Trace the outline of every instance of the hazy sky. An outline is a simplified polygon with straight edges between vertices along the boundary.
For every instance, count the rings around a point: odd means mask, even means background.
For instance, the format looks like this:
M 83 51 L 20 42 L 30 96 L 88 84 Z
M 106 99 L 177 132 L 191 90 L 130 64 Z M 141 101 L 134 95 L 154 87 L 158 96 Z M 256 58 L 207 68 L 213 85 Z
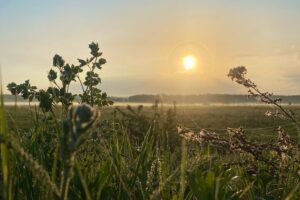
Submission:
M 122 0 L 92 1 L 86 0 L 52 1 L 30 0 L 23 1 L 5 0 L 0 0 L 0 63 L 2 67 L 3 84 L 13 81 L 20 82 L 29 78 L 32 83 L 40 88 L 46 88 L 49 84 L 46 76 L 51 67 L 53 55 L 57 53 L 63 56 L 66 61 L 72 63 L 77 63 L 77 58 L 86 58 L 89 54 L 88 44 L 92 41 L 98 42 L 101 50 L 108 63 L 104 65 L 101 74 L 103 82 L 101 88 L 111 95 L 118 96 L 146 93 L 166 93 L 170 94 L 193 93 L 246 93 L 245 89 L 233 83 L 226 76 L 231 67 L 242 65 L 248 67 L 249 75 L 262 88 L 279 94 L 300 94 L 300 1 L 284 0 L 212 0 L 206 1 L 196 0 L 192 1 L 186 0 L 179 1 L 173 0 L 138 0 L 134 1 Z M 197 59 L 197 65 L 195 69 L 188 72 L 184 71 L 180 61 L 186 55 L 194 55 Z

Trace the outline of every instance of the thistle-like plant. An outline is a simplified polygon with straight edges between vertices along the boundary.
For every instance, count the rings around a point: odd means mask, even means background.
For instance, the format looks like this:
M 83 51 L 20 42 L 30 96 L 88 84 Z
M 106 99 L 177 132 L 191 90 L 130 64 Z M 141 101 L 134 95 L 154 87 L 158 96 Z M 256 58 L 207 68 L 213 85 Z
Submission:
M 242 166 L 250 164 L 255 167 L 257 162 L 263 163 L 270 168 L 272 175 L 275 172 L 279 172 L 283 169 L 287 170 L 291 166 L 298 167 L 298 162 L 296 154 L 298 147 L 290 138 L 288 134 L 280 125 L 277 129 L 278 135 L 278 140 L 274 143 L 270 143 L 255 142 L 248 139 L 243 128 L 227 128 L 228 136 L 227 138 L 214 132 L 208 131 L 204 129 L 197 133 L 181 127 L 177 128 L 179 133 L 185 140 L 201 143 L 209 143 L 223 148 L 232 152 L 235 152 L 242 155 L 246 155 L 250 157 L 249 161 L 244 159 L 244 163 L 235 163 Z M 228 76 L 234 81 L 248 88 L 248 94 L 267 104 L 272 105 L 276 108 L 275 112 L 267 111 L 266 116 L 273 116 L 293 122 L 299 130 L 299 124 L 294 113 L 292 111 L 285 108 L 280 104 L 281 100 L 280 98 L 274 98 L 272 93 L 266 92 L 262 92 L 252 80 L 248 78 L 246 78 L 247 70 L 244 66 L 241 66 L 230 69 Z
M 233 82 L 234 81 L 248 88 L 248 94 L 258 99 L 262 102 L 267 104 L 272 105 L 276 108 L 276 112 L 267 111 L 266 114 L 268 116 L 273 116 L 278 117 L 282 119 L 288 120 L 292 122 L 297 126 L 298 130 L 300 130 L 300 125 L 296 118 L 296 117 L 293 111 L 284 108 L 280 103 L 283 100 L 280 98 L 274 98 L 272 93 L 266 92 L 262 92 L 252 80 L 246 77 L 247 71 L 246 67 L 242 66 L 240 66 L 230 69 L 230 70 L 228 74 L 228 78 L 229 76 Z

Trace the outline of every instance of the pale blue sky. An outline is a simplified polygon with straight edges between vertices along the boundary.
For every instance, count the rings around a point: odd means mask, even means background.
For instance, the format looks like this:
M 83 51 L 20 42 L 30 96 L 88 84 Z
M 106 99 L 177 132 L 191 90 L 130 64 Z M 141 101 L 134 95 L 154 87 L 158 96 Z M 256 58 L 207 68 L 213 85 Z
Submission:
M 70 1 L 35 1 L 31 0 L 21 1 L 0 1 L 0 63 L 2 67 L 3 81 L 5 85 L 11 81 L 20 82 L 29 78 L 33 84 L 45 89 L 49 84 L 46 77 L 51 65 L 53 55 L 57 53 L 63 56 L 67 62 L 76 63 L 76 58 L 86 58 L 89 52 L 88 45 L 91 41 L 98 42 L 108 62 L 101 72 L 103 82 L 102 89 L 115 96 L 123 96 L 144 93 L 168 93 L 172 94 L 189 93 L 243 93 L 244 89 L 231 82 L 226 76 L 230 67 L 244 65 L 248 68 L 249 74 L 262 88 L 282 94 L 300 94 L 300 1 L 258 0 L 188 1 L 165 0 L 107 1 Z M 197 57 L 199 66 L 196 71 L 189 73 L 183 73 L 178 63 L 186 53 L 193 54 Z

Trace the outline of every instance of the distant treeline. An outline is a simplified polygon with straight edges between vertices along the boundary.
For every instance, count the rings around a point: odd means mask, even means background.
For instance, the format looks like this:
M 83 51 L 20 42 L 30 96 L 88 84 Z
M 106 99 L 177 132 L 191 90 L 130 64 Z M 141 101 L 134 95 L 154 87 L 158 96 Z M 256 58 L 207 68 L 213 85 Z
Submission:
M 162 101 L 166 103 L 171 103 L 175 102 L 177 103 L 196 104 L 225 103 L 225 104 L 244 103 L 259 103 L 259 101 L 253 97 L 252 96 L 244 95 L 221 94 L 212 94 L 190 95 L 168 95 L 164 94 L 160 95 L 147 95 L 143 94 L 141 95 L 136 95 L 130 96 L 126 98 L 111 97 L 111 99 L 117 102 L 127 102 L 148 103 L 152 103 L 158 100 L 158 101 Z M 283 103 L 293 104 L 297 104 L 300 103 L 300 95 L 282 95 L 280 96 L 274 96 L 274 98 L 281 98 Z
M 150 103 L 157 101 L 162 101 L 165 103 L 171 103 L 175 102 L 181 104 L 210 104 L 221 103 L 225 104 L 248 103 L 260 103 L 258 100 L 251 96 L 245 95 L 221 94 L 212 94 L 190 95 L 168 95 L 164 94 L 160 95 L 152 95 L 143 94 L 139 95 L 135 95 L 127 97 L 108 97 L 115 102 Z M 300 104 L 300 95 L 281 95 L 277 96 L 274 96 L 274 98 L 281 98 L 283 103 L 292 104 Z M 4 95 L 4 101 L 9 102 L 15 101 L 15 97 L 11 95 Z M 25 101 L 19 96 L 17 100 L 19 102 Z

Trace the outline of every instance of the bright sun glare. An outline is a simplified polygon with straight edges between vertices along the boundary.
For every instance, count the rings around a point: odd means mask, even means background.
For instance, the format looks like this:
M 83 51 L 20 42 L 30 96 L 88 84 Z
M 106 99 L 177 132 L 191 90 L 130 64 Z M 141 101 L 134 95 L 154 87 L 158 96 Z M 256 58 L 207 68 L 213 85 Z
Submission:
M 187 71 L 193 69 L 195 67 L 196 63 L 196 58 L 194 56 L 188 55 L 189 56 L 185 56 L 183 59 L 183 65 L 186 71 L 187 69 Z

